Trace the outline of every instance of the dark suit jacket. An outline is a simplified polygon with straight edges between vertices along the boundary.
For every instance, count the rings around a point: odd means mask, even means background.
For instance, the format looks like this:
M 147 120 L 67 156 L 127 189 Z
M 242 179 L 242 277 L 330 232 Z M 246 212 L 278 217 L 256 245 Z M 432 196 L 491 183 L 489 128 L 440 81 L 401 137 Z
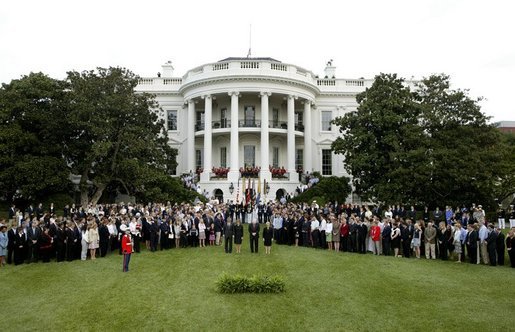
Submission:
M 227 237 L 228 238 L 233 236 L 234 234 L 234 226 L 231 222 L 231 224 L 225 224 L 225 225 L 223 229 L 225 237 Z
M 468 234 L 468 239 L 467 244 L 469 244 L 471 248 L 477 248 L 477 242 L 479 237 L 478 232 L 477 230 L 474 230 Z
M 15 245 L 15 238 L 17 234 L 16 230 L 15 228 L 11 228 L 7 233 L 8 237 L 8 249 L 13 249 Z
M 497 242 L 497 234 L 493 229 L 489 234 L 486 240 L 487 242 L 487 246 L 488 250 L 496 250 Z
M 40 228 L 38 227 L 35 228 L 35 232 L 32 227 L 28 227 L 27 230 L 27 236 L 29 243 L 29 245 L 33 245 L 32 241 L 38 241 L 40 237 L 42 232 Z
M 251 223 L 250 225 L 249 223 L 248 230 L 249 232 L 251 237 L 252 237 L 252 233 L 256 233 L 255 237 L 256 236 L 259 236 L 260 229 L 260 225 L 257 223 Z

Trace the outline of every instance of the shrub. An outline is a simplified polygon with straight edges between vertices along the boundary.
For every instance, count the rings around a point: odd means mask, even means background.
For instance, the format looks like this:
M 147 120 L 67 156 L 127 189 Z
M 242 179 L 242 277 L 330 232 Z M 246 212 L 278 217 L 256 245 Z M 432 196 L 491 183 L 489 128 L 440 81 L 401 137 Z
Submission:
M 219 292 L 228 294 L 239 293 L 279 293 L 284 291 L 285 287 L 285 282 L 283 277 L 277 275 L 273 276 L 260 276 L 254 275 L 250 277 L 239 275 L 232 276 L 227 274 L 223 274 L 218 279 L 216 283 Z

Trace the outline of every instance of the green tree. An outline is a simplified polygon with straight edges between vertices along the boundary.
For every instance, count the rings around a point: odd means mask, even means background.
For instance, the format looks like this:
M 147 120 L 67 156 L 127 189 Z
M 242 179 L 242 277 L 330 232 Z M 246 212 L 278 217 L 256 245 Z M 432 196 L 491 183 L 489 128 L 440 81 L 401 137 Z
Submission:
M 67 81 L 69 85 L 69 125 L 66 130 L 68 139 L 64 147 L 64 156 L 73 173 L 80 175 L 81 205 L 96 204 L 108 185 L 115 183 L 129 194 L 134 194 L 136 190 L 135 184 L 143 177 L 157 170 L 168 175 L 176 165 L 176 150 L 168 146 L 168 139 L 163 120 L 159 120 L 158 112 L 162 113 L 152 95 L 134 92 L 139 78 L 127 69 L 109 67 L 111 68 L 99 68 L 95 71 L 69 72 Z
M 505 207 L 513 201 L 515 194 L 515 133 L 503 133 L 502 138 L 503 146 L 502 144 L 501 167 L 502 171 L 496 182 L 495 193 L 498 203 L 503 204 Z
M 445 75 L 435 75 L 424 79 L 411 89 L 402 78 L 388 74 L 381 74 L 376 77 L 372 86 L 357 96 L 358 109 L 334 120 L 342 135 L 332 145 L 333 151 L 344 155 L 346 169 L 352 176 L 356 192 L 366 199 L 395 203 L 442 205 L 476 202 L 491 203 L 495 186 L 494 179 L 502 174 L 499 162 L 501 158 L 499 132 L 492 126 L 487 124 L 488 119 L 481 111 L 477 100 L 470 98 L 466 91 L 450 89 L 449 77 Z
M 503 155 L 500 132 L 492 125 L 488 125 L 489 118 L 482 112 L 479 103 L 482 98 L 474 99 L 469 97 L 467 91 L 450 89 L 449 75 L 432 75 L 422 80 L 414 92 L 417 100 L 423 108 L 423 112 L 421 124 L 430 143 L 427 153 L 430 169 L 429 177 L 425 183 L 423 201 L 439 205 L 450 204 L 454 205 L 474 202 L 492 206 L 494 202 L 495 179 L 501 176 L 503 172 L 501 166 Z
M 349 178 L 343 177 L 329 176 L 331 177 L 321 177 L 319 182 L 315 185 L 294 198 L 291 202 L 306 202 L 311 203 L 313 199 L 318 199 L 322 198 L 326 202 L 330 201 L 335 202 L 344 202 L 346 198 L 352 191 L 351 187 L 349 183 Z
M 10 201 L 15 199 L 30 200 L 36 200 L 51 194 L 67 190 L 69 182 L 69 173 L 61 153 L 61 138 L 66 109 L 65 105 L 64 82 L 50 78 L 42 73 L 32 73 L 27 76 L 12 81 L 8 84 L 3 84 L 0 90 L 0 195 Z
M 357 95 L 358 109 L 334 120 L 335 124 L 339 126 L 342 136 L 337 138 L 332 145 L 333 151 L 344 155 L 346 169 L 353 177 L 353 184 L 357 193 L 366 199 L 396 202 L 405 200 L 406 196 L 414 196 L 409 192 L 418 188 L 408 186 L 413 174 L 428 174 L 427 165 L 414 162 L 424 158 L 426 142 L 418 125 L 418 120 L 421 110 L 409 88 L 405 85 L 404 80 L 394 75 L 382 74 L 377 76 L 372 87 Z

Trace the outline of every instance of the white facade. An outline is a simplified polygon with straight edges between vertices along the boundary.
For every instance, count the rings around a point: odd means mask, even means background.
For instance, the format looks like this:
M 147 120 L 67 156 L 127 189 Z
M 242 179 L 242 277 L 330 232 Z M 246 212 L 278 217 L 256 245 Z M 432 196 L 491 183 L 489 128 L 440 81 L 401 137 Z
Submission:
M 356 94 L 363 91 L 372 84 L 374 80 L 334 78 L 335 68 L 329 62 L 324 74 L 320 78 L 308 70 L 269 58 L 229 58 L 218 62 L 206 64 L 190 70 L 182 77 L 174 77 L 172 62 L 166 63 L 158 77 L 141 79 L 136 91 L 153 93 L 164 113 L 170 145 L 178 150 L 177 175 L 203 169 L 199 180 L 200 187 L 215 196 L 223 194 L 224 199 L 236 200 L 238 182 L 241 188 L 240 168 L 247 166 L 261 167 L 258 178 L 262 184 L 265 179 L 270 187 L 266 200 L 273 199 L 280 193 L 293 193 L 300 182 L 298 169 L 303 168 L 303 173 L 317 171 L 324 175 L 349 176 L 344 170 L 342 156 L 330 154 L 330 145 L 339 134 L 336 126 L 328 124 L 330 120 L 356 109 Z M 228 175 L 222 178 L 213 176 L 213 167 L 230 167 Z M 269 166 L 285 169 L 287 173 L 281 178 L 272 177 Z M 231 183 L 234 190 L 230 193 Z

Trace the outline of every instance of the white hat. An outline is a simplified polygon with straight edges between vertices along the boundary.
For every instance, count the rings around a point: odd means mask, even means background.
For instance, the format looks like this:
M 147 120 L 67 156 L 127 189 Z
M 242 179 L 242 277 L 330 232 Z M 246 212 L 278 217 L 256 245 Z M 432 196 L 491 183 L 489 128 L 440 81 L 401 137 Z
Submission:
M 141 215 L 138 211 L 136 214 L 136 217 L 140 217 Z
M 120 226 L 120 231 L 125 232 L 129 231 L 129 227 L 128 229 L 127 225 L 123 224 Z

